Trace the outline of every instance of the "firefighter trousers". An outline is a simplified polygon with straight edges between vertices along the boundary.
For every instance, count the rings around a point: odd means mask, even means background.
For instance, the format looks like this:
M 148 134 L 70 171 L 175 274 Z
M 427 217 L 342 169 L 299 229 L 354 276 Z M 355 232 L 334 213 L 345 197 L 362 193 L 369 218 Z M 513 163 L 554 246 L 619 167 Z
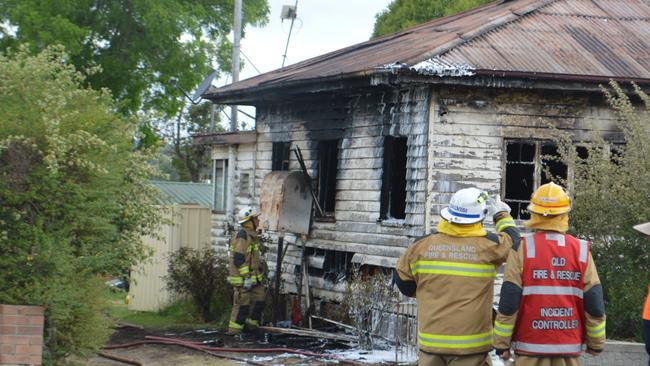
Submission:
M 580 366 L 580 359 L 577 357 L 536 357 L 530 356 L 516 355 L 514 365 L 517 366 Z
M 265 305 L 265 299 L 266 291 L 263 285 L 259 284 L 253 286 L 247 290 L 240 286 L 234 287 L 233 296 L 233 304 L 228 329 L 230 333 L 238 333 L 244 331 L 244 325 L 255 327 L 259 325 Z
M 468 355 L 449 355 L 435 354 L 419 351 L 418 354 L 418 366 L 492 366 L 491 358 L 488 353 Z

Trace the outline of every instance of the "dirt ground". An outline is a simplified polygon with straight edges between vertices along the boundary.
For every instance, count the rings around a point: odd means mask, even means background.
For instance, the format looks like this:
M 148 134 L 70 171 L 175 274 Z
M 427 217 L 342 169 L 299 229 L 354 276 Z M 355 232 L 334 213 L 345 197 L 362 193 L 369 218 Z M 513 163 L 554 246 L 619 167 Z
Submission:
M 271 365 L 307 365 L 311 366 L 320 365 L 330 365 L 334 362 L 322 359 L 278 353 L 271 354 L 233 353 L 221 354 L 227 357 L 239 358 L 241 361 L 217 357 L 184 347 L 172 345 L 156 345 L 148 344 L 124 348 L 105 350 L 104 353 L 137 361 L 147 366 L 171 366 L 182 365 L 193 366 L 204 365 L 208 366 L 217 365 L 242 365 L 244 361 L 252 361 L 258 364 Z M 288 347 L 318 353 L 346 346 L 340 344 L 311 338 L 276 335 L 257 340 L 252 338 L 242 341 L 226 334 L 221 330 L 206 330 L 154 332 L 131 327 L 125 327 L 116 330 L 108 342 L 107 346 L 131 343 L 145 340 L 145 336 L 157 336 L 204 342 L 210 341 L 212 346 L 240 348 L 267 348 Z M 97 356 L 89 360 L 87 364 L 91 366 L 122 366 L 126 364 Z

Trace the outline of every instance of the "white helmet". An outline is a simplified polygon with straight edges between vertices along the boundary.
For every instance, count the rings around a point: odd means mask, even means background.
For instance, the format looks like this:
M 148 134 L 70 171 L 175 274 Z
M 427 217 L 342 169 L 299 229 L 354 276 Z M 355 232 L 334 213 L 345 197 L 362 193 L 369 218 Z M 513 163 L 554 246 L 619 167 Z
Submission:
M 256 217 L 260 215 L 260 213 L 255 210 L 252 206 L 250 206 L 240 209 L 240 210 L 237 218 L 239 223 L 242 224 L 250 220 L 251 218 Z
M 470 224 L 479 222 L 483 220 L 487 212 L 487 208 L 486 201 L 488 197 L 487 193 L 476 188 L 472 188 L 459 189 L 452 197 L 448 206 L 441 210 L 441 216 L 446 220 L 452 223 L 461 224 Z

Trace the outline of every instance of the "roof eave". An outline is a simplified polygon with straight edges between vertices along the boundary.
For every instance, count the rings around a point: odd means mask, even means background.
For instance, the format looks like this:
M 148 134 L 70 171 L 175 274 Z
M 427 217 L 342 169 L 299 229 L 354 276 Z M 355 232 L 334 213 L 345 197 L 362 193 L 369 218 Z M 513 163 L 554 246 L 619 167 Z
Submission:
M 364 70 L 356 72 L 316 78 L 284 81 L 258 85 L 245 88 L 229 89 L 221 91 L 218 89 L 211 93 L 204 94 L 203 98 L 211 101 L 216 104 L 256 105 L 261 103 L 277 101 L 281 99 L 285 99 L 287 95 L 296 95 L 306 93 L 320 93 L 348 88 L 353 84 L 356 86 L 370 86 L 370 80 L 372 76 L 392 73 L 391 69 L 377 68 L 368 70 Z

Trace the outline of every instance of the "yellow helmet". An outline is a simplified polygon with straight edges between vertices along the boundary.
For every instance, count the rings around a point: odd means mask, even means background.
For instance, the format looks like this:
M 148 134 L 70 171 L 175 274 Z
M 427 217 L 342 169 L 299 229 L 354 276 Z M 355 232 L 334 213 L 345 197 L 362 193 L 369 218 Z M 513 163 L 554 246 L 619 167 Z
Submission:
M 533 194 L 530 203 L 528 206 L 528 211 L 544 216 L 565 214 L 571 210 L 571 202 L 569 196 L 562 187 L 552 182 L 540 186 Z

